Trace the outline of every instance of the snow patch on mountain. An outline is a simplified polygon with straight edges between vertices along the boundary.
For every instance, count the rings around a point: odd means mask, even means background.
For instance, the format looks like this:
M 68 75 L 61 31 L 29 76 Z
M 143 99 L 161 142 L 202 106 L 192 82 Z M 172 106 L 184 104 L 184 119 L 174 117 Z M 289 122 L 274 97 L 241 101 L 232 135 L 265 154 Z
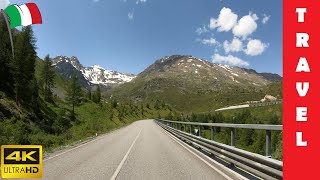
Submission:
M 123 73 L 115 71 L 105 69 L 99 65 L 95 65 L 90 67 L 86 67 L 82 66 L 77 57 L 74 57 L 74 56 L 70 58 L 66 56 L 59 56 L 53 59 L 52 60 L 53 64 L 56 68 L 61 69 L 62 64 L 68 63 L 72 65 L 76 70 L 80 71 L 83 76 L 88 82 L 90 85 L 90 83 L 96 85 L 98 84 L 108 86 L 106 85 L 113 84 L 121 84 L 132 81 L 136 76 L 137 75 Z

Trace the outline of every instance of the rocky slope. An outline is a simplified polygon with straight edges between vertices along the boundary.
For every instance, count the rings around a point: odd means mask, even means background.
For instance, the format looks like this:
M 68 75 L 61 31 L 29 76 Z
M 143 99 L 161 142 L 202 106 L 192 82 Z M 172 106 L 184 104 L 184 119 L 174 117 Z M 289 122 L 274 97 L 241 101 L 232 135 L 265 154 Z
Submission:
M 282 79 L 279 75 L 269 73 L 259 74 L 255 70 L 218 64 L 211 63 L 205 60 L 190 56 L 174 55 L 159 59 L 130 82 L 122 85 L 106 93 L 107 96 L 112 96 L 122 100 L 128 100 L 137 102 L 142 101 L 153 102 L 158 100 L 171 105 L 179 110 L 203 110 L 203 111 L 238 103 L 249 101 L 260 100 L 268 93 L 270 85 L 274 84 L 275 80 L 267 77 L 268 76 L 276 77 Z M 278 94 L 273 96 L 279 95 L 278 91 L 274 92 Z
M 70 58 L 65 56 L 58 56 L 52 59 L 52 60 L 55 70 L 60 74 L 69 79 L 70 79 L 73 74 L 77 75 L 80 83 L 83 87 L 88 87 L 93 85 L 112 86 L 121 84 L 126 82 L 130 82 L 132 79 L 136 77 L 136 76 L 132 74 L 128 74 L 110 70 L 107 70 L 101 67 L 102 66 L 95 65 L 91 67 L 86 67 L 82 66 L 77 57 L 74 57 L 74 56 Z

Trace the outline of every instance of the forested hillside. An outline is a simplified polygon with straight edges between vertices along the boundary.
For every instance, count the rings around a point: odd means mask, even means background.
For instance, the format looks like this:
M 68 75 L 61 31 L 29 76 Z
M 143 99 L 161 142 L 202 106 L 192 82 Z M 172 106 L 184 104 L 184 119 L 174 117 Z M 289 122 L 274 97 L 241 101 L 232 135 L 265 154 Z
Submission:
M 1 15 L 0 20 L 0 145 L 5 144 L 42 144 L 46 150 L 92 136 L 103 133 L 130 123 L 139 119 L 153 118 L 163 116 L 172 110 L 167 106 L 155 106 L 151 104 L 118 103 L 114 98 L 104 99 L 101 94 L 99 85 L 94 91 L 83 89 L 79 83 L 76 76 L 72 76 L 71 80 L 67 80 L 54 71 L 50 57 L 48 56 L 43 60 L 39 59 L 36 54 L 36 40 L 31 27 L 23 28 L 21 32 L 14 33 L 15 56 L 13 57 L 7 28 Z

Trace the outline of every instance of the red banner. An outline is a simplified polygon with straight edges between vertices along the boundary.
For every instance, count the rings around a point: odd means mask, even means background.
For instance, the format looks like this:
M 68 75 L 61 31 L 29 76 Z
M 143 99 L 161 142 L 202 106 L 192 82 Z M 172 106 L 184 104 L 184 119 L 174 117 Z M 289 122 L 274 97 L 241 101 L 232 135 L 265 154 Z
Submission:
M 284 0 L 283 17 L 284 26 L 283 31 L 284 54 L 283 69 L 284 74 L 283 85 L 284 104 L 283 109 L 283 123 L 284 127 L 283 142 L 283 149 L 284 179 L 292 180 L 293 179 L 320 179 L 320 170 L 317 165 L 320 160 L 320 47 L 320 32 L 318 28 L 320 23 L 320 0 L 307 0 L 303 1 L 291 0 Z

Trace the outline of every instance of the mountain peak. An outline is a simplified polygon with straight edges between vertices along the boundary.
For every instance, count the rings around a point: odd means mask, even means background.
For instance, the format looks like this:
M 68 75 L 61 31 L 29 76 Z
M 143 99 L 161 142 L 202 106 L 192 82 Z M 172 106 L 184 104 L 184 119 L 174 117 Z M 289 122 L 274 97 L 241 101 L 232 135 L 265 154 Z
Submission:
M 101 67 L 103 66 L 97 65 L 93 65 L 92 68 L 96 69 L 105 70 L 105 68 Z
M 71 78 L 72 75 L 75 74 L 78 76 L 80 82 L 83 86 L 98 85 L 96 84 L 108 86 L 112 84 L 113 85 L 121 84 L 126 82 L 130 82 L 132 79 L 136 77 L 135 75 L 122 73 L 116 71 L 108 70 L 107 70 L 99 65 L 94 65 L 90 67 L 86 67 L 82 66 L 77 57 L 73 56 L 70 58 L 66 56 L 58 56 L 52 59 L 52 61 L 56 71 L 62 75 L 67 78 Z
M 158 60 L 153 64 L 149 66 L 146 70 L 139 74 L 139 77 L 143 78 L 152 79 L 152 77 L 161 78 L 168 78 L 173 79 L 178 78 L 182 80 L 183 79 L 187 82 L 193 81 L 198 82 L 202 82 L 201 84 L 205 84 L 203 82 L 207 82 L 207 84 L 215 84 L 216 87 L 219 84 L 227 84 L 241 86 L 263 86 L 275 81 L 273 80 L 279 78 L 275 75 L 265 74 L 266 73 L 258 74 L 255 70 L 251 69 L 246 69 L 227 65 L 212 63 L 206 60 L 192 56 L 188 55 L 173 55 L 171 56 L 167 56 Z

